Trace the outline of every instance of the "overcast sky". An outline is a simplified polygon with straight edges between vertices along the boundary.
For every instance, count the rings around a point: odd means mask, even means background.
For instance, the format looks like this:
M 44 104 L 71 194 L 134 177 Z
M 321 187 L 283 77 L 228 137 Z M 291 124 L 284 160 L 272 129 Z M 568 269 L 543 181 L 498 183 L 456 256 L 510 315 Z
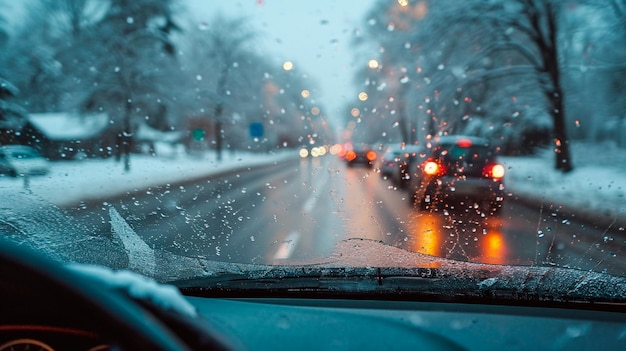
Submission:
M 319 90 L 317 94 L 319 102 L 328 109 L 327 113 L 331 119 L 338 119 L 341 107 L 346 102 L 348 97 L 356 96 L 357 91 L 352 78 L 356 65 L 366 65 L 367 57 L 357 61 L 351 50 L 350 42 L 356 30 L 361 29 L 365 22 L 362 18 L 377 0 L 218 0 L 185 0 L 199 24 L 203 21 L 209 23 L 214 14 L 221 13 L 228 16 L 243 16 L 251 19 L 252 26 L 260 31 L 258 42 L 264 54 L 274 56 L 278 64 L 288 60 L 293 61 L 298 69 L 309 74 L 317 83 Z

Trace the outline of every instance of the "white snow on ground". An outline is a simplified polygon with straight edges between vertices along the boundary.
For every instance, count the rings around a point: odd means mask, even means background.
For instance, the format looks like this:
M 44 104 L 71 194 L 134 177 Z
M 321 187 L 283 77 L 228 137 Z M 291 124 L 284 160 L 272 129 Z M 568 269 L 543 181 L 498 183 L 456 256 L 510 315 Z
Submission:
M 190 155 L 179 153 L 156 157 L 131 155 L 131 171 L 125 174 L 122 164 L 112 159 L 100 159 L 51 163 L 51 173 L 45 176 L 30 178 L 28 187 L 34 193 L 60 206 L 77 203 L 82 200 L 100 199 L 156 185 L 170 184 L 233 169 L 270 163 L 297 156 L 297 150 L 288 150 L 270 154 L 224 153 L 223 161 L 217 162 L 214 154 Z M 601 215 L 606 218 L 614 218 L 620 223 L 626 223 L 626 178 L 624 174 L 626 167 L 626 151 L 612 145 L 584 144 L 574 144 L 572 148 L 574 170 L 566 175 L 554 170 L 554 155 L 548 149 L 536 155 L 524 157 L 501 157 L 507 171 L 505 181 L 508 191 L 514 196 L 523 196 L 554 204 L 561 204 L 567 208 Z M 10 191 L 23 191 L 23 180 L 0 176 L 0 192 L 10 195 Z
M 129 172 L 124 172 L 123 162 L 116 162 L 113 158 L 107 159 L 91 159 L 76 161 L 50 162 L 50 174 L 44 176 L 30 177 L 27 187 L 33 193 L 59 206 L 75 204 L 81 201 L 104 199 L 129 192 L 159 185 L 171 184 L 227 171 L 276 162 L 284 159 L 297 157 L 297 151 L 290 150 L 267 154 L 243 153 L 232 154 L 228 152 L 224 152 L 222 161 L 216 161 L 216 155 L 212 153 L 194 154 L 177 153 L 163 156 L 131 155 Z M 24 187 L 24 179 L 18 178 L 0 177 L 0 192 L 9 200 L 11 191 L 21 191 Z
M 597 215 L 621 223 L 626 223 L 626 179 L 625 175 L 626 150 L 618 148 L 611 144 L 592 144 L 581 143 L 573 145 L 572 150 L 574 171 L 564 174 L 554 169 L 555 159 L 554 155 L 550 150 L 546 150 L 534 156 L 522 157 L 500 157 L 508 172 L 505 177 L 507 190 L 515 196 L 524 196 L 550 203 L 563 206 L 567 209 L 574 210 L 580 213 L 588 213 L 590 218 Z

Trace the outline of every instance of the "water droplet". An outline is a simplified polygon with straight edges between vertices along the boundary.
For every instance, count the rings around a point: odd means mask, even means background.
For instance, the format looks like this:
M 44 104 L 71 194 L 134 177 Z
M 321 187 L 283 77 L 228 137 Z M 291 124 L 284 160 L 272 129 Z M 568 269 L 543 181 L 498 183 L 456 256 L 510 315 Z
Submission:
M 586 334 L 587 334 L 591 327 L 591 325 L 589 324 L 584 324 L 580 325 L 575 325 L 567 327 L 566 332 L 567 336 L 573 338 L 578 338 Z

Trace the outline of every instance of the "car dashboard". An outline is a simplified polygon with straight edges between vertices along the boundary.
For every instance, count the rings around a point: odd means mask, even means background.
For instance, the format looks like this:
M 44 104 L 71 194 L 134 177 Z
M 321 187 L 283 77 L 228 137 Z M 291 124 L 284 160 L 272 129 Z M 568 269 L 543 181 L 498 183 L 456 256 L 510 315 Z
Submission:
M 419 348 L 423 350 L 521 350 L 536 349 L 565 350 L 587 350 L 594 349 L 619 350 L 626 342 L 626 323 L 623 313 L 604 312 L 555 308 L 524 307 L 405 301 L 343 299 L 251 298 L 228 299 L 187 296 L 187 300 L 197 308 L 202 320 L 212 326 L 212 331 L 228 341 L 232 349 L 265 350 L 297 349 L 304 350 L 335 349 L 386 349 L 399 350 Z M 0 350 L 118 350 L 129 349 L 115 343 L 115 338 L 101 334 L 101 326 L 89 325 L 88 317 L 71 320 L 57 314 L 40 319 L 32 319 L 37 323 L 0 324 Z M 6 315 L 1 319 L 6 322 Z
M 624 304 L 560 303 L 545 301 L 530 305 L 492 304 L 486 296 L 484 302 L 459 302 L 453 298 L 419 301 L 401 293 L 379 296 L 354 293 L 340 294 L 327 291 L 323 293 L 294 289 L 273 295 L 270 290 L 251 292 L 181 288 L 183 300 L 195 309 L 195 315 L 187 316 L 160 308 L 118 290 L 102 286 L 85 279 L 66 267 L 0 242 L 0 350 L 125 350 L 130 349 L 177 350 L 216 349 L 221 350 L 350 349 L 493 350 L 513 350 L 546 349 L 556 350 L 623 349 L 626 344 L 626 317 Z
M 626 319 L 623 313 L 538 307 L 432 302 L 346 299 L 279 299 L 265 298 L 223 299 L 188 297 L 190 301 L 207 320 L 222 334 L 239 341 L 243 349 L 365 349 L 476 350 L 587 350 L 594 349 L 615 350 L 622 349 L 626 343 Z
M 103 341 L 98 334 L 87 330 L 51 325 L 42 325 L 26 323 L 22 324 L 4 325 L 0 326 L 0 351 L 37 350 L 45 351 L 60 350 L 69 350 L 98 351 L 115 349 L 115 347 Z

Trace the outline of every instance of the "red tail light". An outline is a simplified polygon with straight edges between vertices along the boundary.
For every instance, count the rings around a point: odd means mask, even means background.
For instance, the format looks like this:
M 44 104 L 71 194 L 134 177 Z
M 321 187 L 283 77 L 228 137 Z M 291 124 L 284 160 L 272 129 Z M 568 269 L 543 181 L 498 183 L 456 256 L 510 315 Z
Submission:
M 457 141 L 457 145 L 462 148 L 470 148 L 472 145 L 473 144 L 471 140 L 469 139 L 459 139 L 461 140 Z
M 432 161 L 428 161 L 424 163 L 423 168 L 423 172 L 428 175 L 436 175 L 440 173 L 440 168 L 441 168 L 436 162 Z
M 345 155 L 345 158 L 349 161 L 351 161 L 355 159 L 357 157 L 356 152 L 352 151 L 348 151 Z
M 377 156 L 375 151 L 371 151 L 371 150 L 367 152 L 366 157 L 369 161 L 374 161 L 376 159 L 376 155 Z
M 504 177 L 505 171 L 504 166 L 503 166 L 499 164 L 493 164 L 485 167 L 484 174 L 487 177 L 496 179 L 500 179 Z

